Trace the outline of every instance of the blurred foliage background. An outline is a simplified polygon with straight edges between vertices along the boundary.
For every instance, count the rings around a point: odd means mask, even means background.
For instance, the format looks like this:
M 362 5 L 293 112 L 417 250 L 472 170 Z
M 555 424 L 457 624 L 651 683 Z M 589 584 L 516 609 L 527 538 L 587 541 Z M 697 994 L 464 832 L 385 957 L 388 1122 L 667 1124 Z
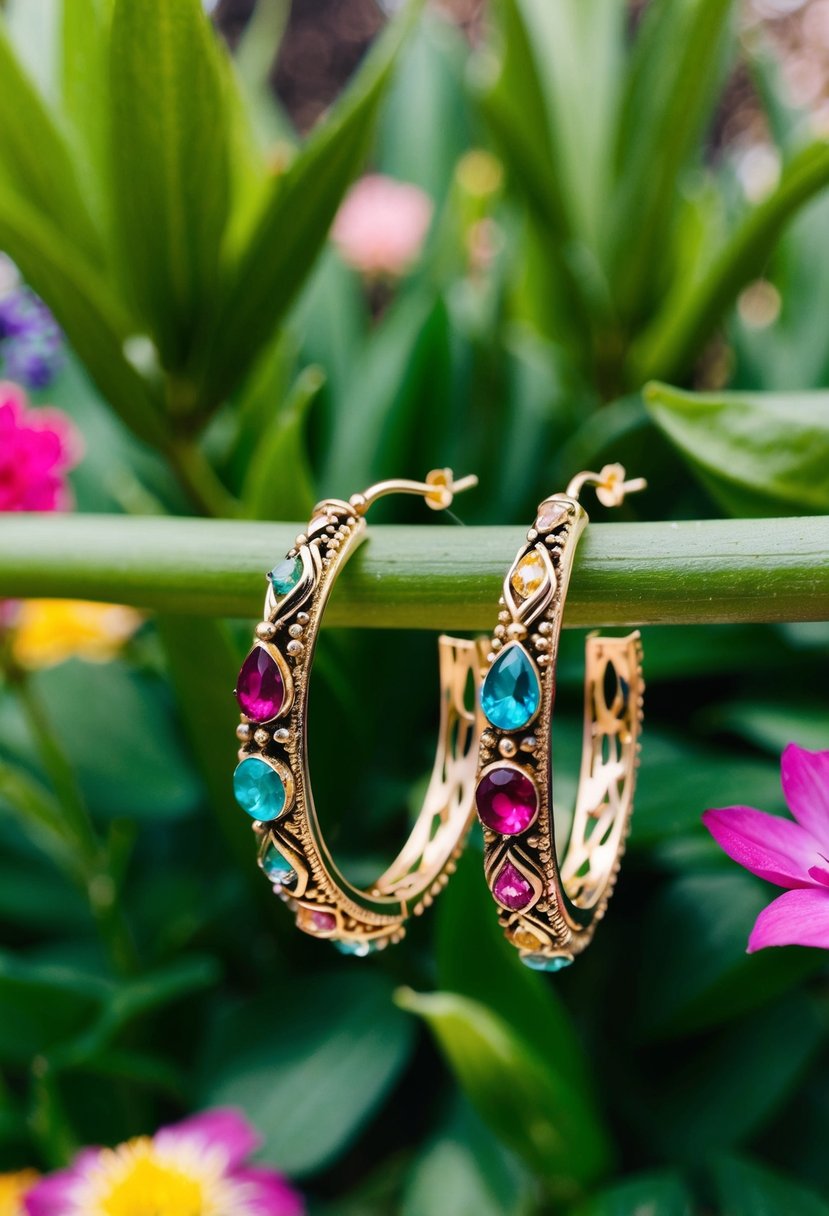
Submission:
M 379 475 L 418 475 L 438 464 L 478 472 L 482 488 L 457 507 L 466 524 L 526 524 L 537 502 L 579 470 L 613 458 L 649 480 L 651 492 L 624 509 L 631 520 L 829 513 L 829 195 L 829 4 L 796 0 L 521 0 L 401 6 L 392 18 L 371 0 L 222 2 L 209 17 L 196 0 L 5 0 L 0 40 L 0 246 L 55 315 L 67 339 L 64 369 L 39 396 L 71 413 L 86 442 L 73 485 L 79 511 L 304 520 L 318 494 L 348 495 Z M 782 811 L 777 758 L 786 741 L 829 747 L 829 625 L 645 630 L 648 701 L 640 786 L 630 846 L 610 915 L 584 959 L 554 981 L 525 971 L 502 942 L 481 876 L 477 842 L 437 907 L 397 948 L 369 960 L 344 959 L 298 934 L 256 870 L 252 838 L 230 795 L 236 713 L 230 694 L 250 623 L 172 617 L 146 620 L 114 662 L 69 661 L 7 679 L 0 701 L 0 1168 L 59 1165 L 77 1145 L 118 1140 L 210 1103 L 239 1104 L 266 1136 L 264 1157 L 299 1181 L 319 1216 L 681 1216 L 688 1213 L 807 1216 L 828 1212 L 829 1016 L 824 955 L 796 948 L 746 957 L 745 939 L 769 891 L 722 856 L 699 825 L 705 807 L 740 802 Z M 316 670 L 312 747 L 337 758 L 314 772 L 331 844 L 357 879 L 392 855 L 429 770 L 436 676 L 409 680 L 401 701 L 393 658 L 405 644 L 407 671 L 428 671 L 432 638 L 328 632 Z M 352 182 L 368 170 L 418 187 L 430 204 L 429 234 L 407 265 L 371 271 L 328 232 Z M 581 636 L 568 632 L 560 664 L 556 802 L 566 823 L 578 761 Z M 418 507 L 390 504 L 386 521 L 414 521 Z

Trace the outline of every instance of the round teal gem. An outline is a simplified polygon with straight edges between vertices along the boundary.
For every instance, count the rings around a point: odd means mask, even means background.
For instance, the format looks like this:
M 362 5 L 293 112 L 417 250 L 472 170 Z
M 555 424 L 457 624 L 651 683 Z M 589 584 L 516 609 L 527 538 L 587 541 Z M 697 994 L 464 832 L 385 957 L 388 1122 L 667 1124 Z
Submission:
M 484 681 L 481 697 L 482 708 L 490 723 L 505 732 L 520 730 L 529 724 L 538 712 L 541 696 L 538 675 L 531 659 L 520 643 L 510 643 L 495 659 Z
M 286 799 L 285 787 L 279 775 L 269 764 L 255 757 L 247 757 L 237 767 L 234 774 L 234 791 L 236 799 L 242 809 L 255 820 L 266 822 L 277 818 L 285 811 Z
M 268 577 L 276 595 L 283 596 L 289 593 L 299 582 L 302 576 L 304 567 L 301 557 L 297 555 L 293 558 L 289 557 L 280 562 L 269 572 Z
M 333 941 L 335 947 L 341 955 L 360 957 L 366 957 L 377 948 L 372 942 L 366 941 Z
M 574 957 L 566 955 L 547 956 L 542 954 L 530 953 L 520 955 L 522 962 L 528 967 L 536 971 L 557 972 L 571 965 Z
M 262 858 L 262 869 L 270 881 L 285 886 L 293 884 L 297 877 L 296 872 L 290 863 L 274 845 L 269 845 Z

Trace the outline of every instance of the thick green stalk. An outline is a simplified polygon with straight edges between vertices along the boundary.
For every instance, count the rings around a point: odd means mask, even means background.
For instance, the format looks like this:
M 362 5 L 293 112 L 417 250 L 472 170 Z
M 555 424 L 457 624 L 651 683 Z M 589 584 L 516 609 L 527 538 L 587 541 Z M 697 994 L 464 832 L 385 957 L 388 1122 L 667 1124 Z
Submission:
M 829 518 L 808 518 L 591 525 L 582 541 L 567 604 L 566 623 L 578 626 L 829 620 Z M 301 525 L 158 518 L 23 515 L 4 518 L 0 534 L 0 598 L 51 596 L 86 598 L 127 603 L 169 613 L 255 618 L 261 610 L 265 588 L 264 571 L 289 548 Z M 525 534 L 521 527 L 471 528 L 427 526 L 370 528 L 364 548 L 344 570 L 326 619 L 336 625 L 438 629 L 491 629 L 501 582 Z

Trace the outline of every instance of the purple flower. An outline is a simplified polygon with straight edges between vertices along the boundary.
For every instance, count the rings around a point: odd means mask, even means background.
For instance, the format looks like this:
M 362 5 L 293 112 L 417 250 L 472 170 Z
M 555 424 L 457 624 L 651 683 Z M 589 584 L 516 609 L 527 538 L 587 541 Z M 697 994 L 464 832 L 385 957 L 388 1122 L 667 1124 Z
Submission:
M 747 944 L 749 953 L 770 946 L 798 945 L 829 948 L 829 751 L 811 752 L 790 743 L 780 760 L 783 792 L 794 819 L 785 819 L 743 806 L 705 811 L 702 821 L 725 852 L 747 870 L 788 890 L 765 908 L 758 917 Z
M 63 364 L 63 336 L 52 315 L 40 299 L 26 287 L 19 287 L 0 298 L 0 355 L 6 376 L 30 389 L 47 388 Z
M 212 1110 L 157 1132 L 154 1137 L 143 1137 L 111 1149 L 88 1149 L 81 1153 L 69 1169 L 44 1178 L 25 1197 L 26 1216 L 148 1216 L 263 1216 L 304 1216 L 304 1200 L 281 1175 L 273 1170 L 249 1166 L 246 1159 L 259 1147 L 259 1137 L 241 1114 L 231 1110 Z

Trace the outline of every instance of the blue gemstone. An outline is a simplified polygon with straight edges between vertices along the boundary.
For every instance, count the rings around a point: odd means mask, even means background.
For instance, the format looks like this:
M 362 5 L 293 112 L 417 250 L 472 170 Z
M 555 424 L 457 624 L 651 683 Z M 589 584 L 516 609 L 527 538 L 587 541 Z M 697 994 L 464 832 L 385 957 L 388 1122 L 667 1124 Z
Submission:
M 298 556 L 285 559 L 279 563 L 269 572 L 268 577 L 276 595 L 283 596 L 287 594 L 299 583 L 304 569 L 302 559 Z
M 266 822 L 277 818 L 285 811 L 286 799 L 285 787 L 279 775 L 270 765 L 255 757 L 247 757 L 237 767 L 234 774 L 234 792 L 239 806 L 255 820 Z
M 572 964 L 573 956 L 562 955 L 550 956 L 530 953 L 520 955 L 522 962 L 528 967 L 536 971 L 557 972 Z
M 529 724 L 538 712 L 541 696 L 538 676 L 532 661 L 520 643 L 510 643 L 495 659 L 484 681 L 481 697 L 482 708 L 491 724 L 502 730 L 513 731 L 521 729 Z
M 274 845 L 270 845 L 265 852 L 262 859 L 262 868 L 270 881 L 285 886 L 291 885 L 295 882 L 297 875 L 292 865 Z

